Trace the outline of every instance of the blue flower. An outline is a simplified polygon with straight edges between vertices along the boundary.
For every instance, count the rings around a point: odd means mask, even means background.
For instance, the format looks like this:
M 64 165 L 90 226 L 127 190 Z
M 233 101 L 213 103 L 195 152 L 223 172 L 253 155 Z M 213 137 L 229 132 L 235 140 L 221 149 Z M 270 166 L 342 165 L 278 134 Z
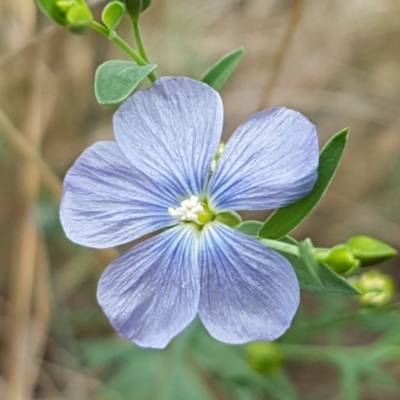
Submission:
M 317 177 L 318 144 L 315 126 L 300 113 L 284 108 L 271 108 L 255 114 L 239 127 L 228 142 L 212 174 L 210 168 L 220 141 L 223 123 L 223 107 L 219 94 L 204 83 L 181 77 L 165 77 L 159 79 L 151 88 L 136 92 L 119 108 L 114 117 L 115 140 L 95 143 L 79 157 L 65 178 L 65 190 L 61 206 L 61 222 L 68 237 L 79 244 L 96 248 L 112 247 L 132 241 L 150 233 L 163 229 L 161 233 L 135 246 L 113 262 L 102 275 L 98 288 L 98 300 L 109 320 L 120 335 L 142 346 L 163 348 L 198 315 L 212 336 L 221 341 L 234 344 L 252 341 L 270 341 L 281 335 L 289 326 L 299 304 L 299 285 L 292 267 L 284 257 L 250 237 L 215 220 L 214 215 L 226 210 L 260 210 L 281 207 L 302 198 L 312 189 Z

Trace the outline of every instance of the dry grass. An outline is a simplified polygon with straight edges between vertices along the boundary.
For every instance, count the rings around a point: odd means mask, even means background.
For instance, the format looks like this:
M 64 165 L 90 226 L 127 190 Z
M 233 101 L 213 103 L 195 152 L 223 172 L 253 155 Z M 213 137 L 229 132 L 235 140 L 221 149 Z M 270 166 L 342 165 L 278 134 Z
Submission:
M 342 127 L 351 126 L 350 142 L 342 166 L 329 192 L 315 211 L 295 233 L 300 236 L 309 236 L 320 246 L 343 242 L 348 236 L 362 232 L 377 236 L 400 249 L 400 161 L 400 79 L 400 2 L 396 0 L 329 0 L 277 1 L 255 0 L 221 0 L 217 1 L 154 0 L 154 5 L 143 17 L 142 27 L 150 58 L 159 65 L 161 74 L 200 76 L 207 67 L 225 53 L 243 45 L 246 49 L 246 57 L 231 80 L 222 91 L 226 112 L 225 138 L 249 115 L 264 105 L 283 105 L 300 110 L 316 123 L 322 143 Z M 62 345 L 48 334 L 52 316 L 72 306 L 95 307 L 95 291 L 93 283 L 115 253 L 108 251 L 97 253 L 73 246 L 63 237 L 54 214 L 61 192 L 60 183 L 65 172 L 85 147 L 100 139 L 112 138 L 111 109 L 101 108 L 95 101 L 92 88 L 94 71 L 101 62 L 111 58 L 125 58 L 103 38 L 91 33 L 84 36 L 74 36 L 56 27 L 49 27 L 32 2 L 24 0 L 2 0 L 0 8 L 0 173 L 2 188 L 0 195 L 0 354 L 0 400 L 96 398 L 97 379 L 90 372 L 81 367 L 71 353 L 75 335 L 91 335 L 89 328 L 61 333 Z M 104 320 L 96 328 L 98 332 L 109 332 Z M 129 38 L 130 32 L 124 24 L 121 34 Z M 396 274 L 397 258 L 388 268 Z

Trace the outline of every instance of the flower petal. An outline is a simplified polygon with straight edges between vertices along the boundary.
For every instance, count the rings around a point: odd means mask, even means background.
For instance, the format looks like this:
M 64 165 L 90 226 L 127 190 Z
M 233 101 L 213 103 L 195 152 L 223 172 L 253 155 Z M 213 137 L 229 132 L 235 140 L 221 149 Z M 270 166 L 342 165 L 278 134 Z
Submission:
M 209 189 L 211 204 L 215 209 L 256 210 L 278 208 L 293 202 L 303 197 L 310 192 L 316 182 L 319 155 L 318 142 L 315 126 L 305 117 L 297 111 L 284 108 L 270 108 L 253 115 L 241 126 L 235 132 L 228 142 L 217 165 L 210 182 Z
M 98 248 L 110 247 L 131 241 L 146 234 L 168 226 L 174 225 L 176 221 L 168 212 L 168 208 L 175 200 L 169 197 L 162 188 L 160 184 L 156 185 L 140 172 L 134 168 L 121 151 L 117 142 L 97 142 L 86 150 L 77 160 L 67 174 L 64 183 L 64 193 L 61 205 L 60 216 L 62 224 L 67 236 L 73 241 L 86 246 Z
M 223 118 L 223 108 L 220 96 L 217 92 L 204 83 L 187 78 L 179 77 L 164 77 L 159 79 L 150 88 L 139 91 L 131 96 L 119 109 L 114 117 L 114 129 L 116 138 L 122 150 L 131 162 L 146 175 L 154 181 L 161 179 L 168 183 L 169 190 L 182 199 L 194 195 L 199 195 L 204 192 L 210 169 L 210 165 L 218 146 L 222 130 Z
M 100 280 L 98 288 L 98 301 L 111 323 L 121 336 L 142 346 L 147 347 L 163 348 L 181 331 L 192 321 L 197 313 L 200 289 L 198 264 L 196 254 L 198 232 L 193 224 L 181 224 L 136 246 L 112 263 L 103 274 Z
M 219 223 L 211 223 L 204 226 L 200 250 L 200 267 L 202 271 L 199 313 L 201 319 L 212 336 L 221 341 L 233 344 L 245 343 L 251 341 L 268 341 L 273 340 L 282 335 L 289 326 L 299 304 L 299 285 L 293 268 L 284 257 L 248 236 Z

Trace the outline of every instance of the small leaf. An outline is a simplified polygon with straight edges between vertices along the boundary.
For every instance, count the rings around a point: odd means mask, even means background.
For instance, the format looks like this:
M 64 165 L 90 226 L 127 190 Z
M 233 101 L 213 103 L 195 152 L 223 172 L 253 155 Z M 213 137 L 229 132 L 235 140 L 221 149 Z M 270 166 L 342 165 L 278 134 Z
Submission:
M 244 221 L 237 229 L 241 232 L 251 236 L 257 236 L 258 234 L 258 232 L 262 225 L 262 223 L 258 221 L 248 220 L 250 221 Z
M 236 68 L 241 60 L 244 54 L 244 49 L 243 47 L 227 55 L 219 61 L 209 70 L 206 73 L 201 80 L 202 81 L 210 86 L 218 92 L 223 86 L 229 78 Z
M 133 62 L 127 61 L 114 60 L 112 61 L 107 61 L 98 67 L 95 77 L 95 94 L 98 102 L 103 105 L 119 105 L 134 91 L 141 81 L 145 79 L 157 66 L 153 64 L 149 64 L 144 66 L 140 66 Z
M 325 265 L 317 262 L 310 252 L 310 243 L 308 242 L 301 243 L 301 244 L 294 239 L 287 236 L 279 241 L 290 244 L 294 244 L 300 246 L 302 258 L 286 254 L 282 254 L 292 265 L 296 273 L 301 289 L 316 292 L 349 295 L 357 295 L 361 293 L 343 278 L 335 273 Z
M 111 3 L 107 4 L 102 13 L 102 20 L 110 32 L 113 32 L 117 27 L 125 14 L 125 8 L 124 4 L 119 1 L 112 1 Z
M 326 191 L 335 174 L 344 151 L 348 134 L 348 129 L 346 128 L 333 136 L 327 143 L 322 150 L 319 157 L 318 178 L 313 189 L 308 195 L 296 202 L 275 211 L 265 222 L 259 232 L 260 237 L 271 239 L 279 239 L 291 232 L 297 226 L 301 223 L 317 204 Z
M 215 218 L 218 221 L 230 227 L 237 227 L 242 221 L 240 215 L 233 211 L 226 211 L 218 214 Z

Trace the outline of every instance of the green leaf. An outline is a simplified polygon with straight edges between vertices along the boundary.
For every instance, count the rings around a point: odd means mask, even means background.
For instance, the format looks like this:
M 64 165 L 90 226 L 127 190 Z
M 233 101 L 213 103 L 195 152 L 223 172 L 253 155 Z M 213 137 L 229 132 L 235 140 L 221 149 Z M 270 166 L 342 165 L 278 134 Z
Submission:
M 215 218 L 218 221 L 230 227 L 236 227 L 241 224 L 242 220 L 240 216 L 240 215 L 233 211 L 226 211 L 218 214 Z
M 241 232 L 251 236 L 257 236 L 260 229 L 262 225 L 262 223 L 258 221 L 248 220 L 250 221 L 244 221 L 237 229 Z
M 297 226 L 301 223 L 317 204 L 326 191 L 335 174 L 344 151 L 348 134 L 348 129 L 346 128 L 333 136 L 327 143 L 322 150 L 320 154 L 318 172 L 318 178 L 313 189 L 308 195 L 296 202 L 280 209 L 276 210 L 264 223 L 259 232 L 259 236 L 263 238 L 274 239 L 279 239 L 291 232 Z
M 226 82 L 234 71 L 243 57 L 245 49 L 243 47 L 227 55 L 219 61 L 210 69 L 206 73 L 200 80 L 206 83 L 218 92 Z
M 157 66 L 153 64 L 149 64 L 144 66 L 140 66 L 133 62 L 117 60 L 108 61 L 99 66 L 96 72 L 95 79 L 95 94 L 98 102 L 103 105 L 119 105 L 134 91 L 141 81 L 145 79 L 151 72 L 155 70 Z
M 323 264 L 317 262 L 313 256 L 311 244 L 306 241 L 301 244 L 292 238 L 290 237 L 283 237 L 280 241 L 290 244 L 294 244 L 300 246 L 302 258 L 287 254 L 288 253 L 282 254 L 292 265 L 296 273 L 301 289 L 316 292 L 349 295 L 357 295 L 361 293 L 343 278 L 335 273 Z
M 58 23 L 59 24 L 64 26 L 66 23 L 65 13 L 64 13 L 58 8 L 57 4 L 57 0 L 36 0 L 38 6 L 44 14 L 45 14 L 52 20 Z
M 102 20 L 111 33 L 113 32 L 119 24 L 125 14 L 125 8 L 124 4 L 119 1 L 112 1 L 111 3 L 107 4 L 102 13 Z

